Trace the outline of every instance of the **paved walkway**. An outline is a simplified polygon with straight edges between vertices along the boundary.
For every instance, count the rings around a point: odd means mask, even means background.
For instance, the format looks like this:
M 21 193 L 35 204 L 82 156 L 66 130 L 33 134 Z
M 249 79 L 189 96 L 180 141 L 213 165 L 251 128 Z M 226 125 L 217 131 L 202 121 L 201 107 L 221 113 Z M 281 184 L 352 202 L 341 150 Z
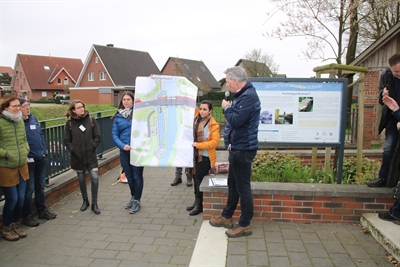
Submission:
M 58 213 L 57 219 L 45 222 L 36 228 L 21 227 L 28 232 L 28 237 L 15 242 L 10 242 L 0 239 L 0 266 L 171 266 L 291 266 L 336 266 L 340 267 L 361 266 L 394 266 L 388 262 L 385 250 L 367 233 L 359 225 L 327 224 L 315 224 L 311 225 L 275 222 L 265 223 L 253 222 L 253 236 L 229 239 L 224 234 L 224 229 L 210 227 L 207 221 L 202 221 L 201 215 L 189 216 L 185 209 L 193 200 L 193 188 L 182 184 L 175 187 L 169 186 L 174 176 L 174 168 L 156 168 L 144 167 L 145 184 L 141 210 L 132 216 L 123 206 L 129 199 L 128 184 L 114 184 L 118 175 L 118 167 L 101 176 L 100 181 L 99 206 L 102 215 L 96 215 L 91 211 L 80 212 L 79 208 L 82 202 L 79 190 L 74 192 L 52 207 L 51 210 Z

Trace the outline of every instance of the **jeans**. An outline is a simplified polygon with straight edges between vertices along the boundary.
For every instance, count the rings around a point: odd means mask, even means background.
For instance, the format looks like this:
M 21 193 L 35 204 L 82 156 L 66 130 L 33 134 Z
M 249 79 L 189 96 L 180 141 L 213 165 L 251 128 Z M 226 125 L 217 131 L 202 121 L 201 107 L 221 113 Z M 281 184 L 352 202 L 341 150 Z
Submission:
M 194 191 L 195 197 L 202 199 L 203 195 L 203 194 L 200 190 L 200 185 L 204 178 L 204 176 L 208 174 L 211 167 L 211 165 L 209 157 L 204 157 L 203 155 L 201 162 L 197 162 L 197 158 L 198 159 L 196 156 L 196 172 L 194 178 Z
M 140 200 L 142 195 L 144 182 L 143 181 L 143 173 L 144 167 L 140 167 L 134 166 L 130 164 L 130 151 L 128 151 L 120 150 L 120 161 L 126 176 L 131 193 L 131 197 L 133 195 L 135 200 Z
M 30 179 L 26 181 L 26 186 L 25 199 L 22 213 L 22 217 L 26 217 L 32 213 L 32 199 L 33 191 L 35 194 L 35 199 L 36 209 L 39 214 L 46 210 L 45 200 L 44 187 L 45 189 L 46 167 L 46 158 L 42 158 L 41 160 L 36 160 L 33 162 L 28 163 L 29 175 Z
M 387 182 L 391 162 L 398 142 L 399 140 L 399 135 L 396 124 L 397 122 L 393 119 L 392 119 L 387 123 L 385 133 L 385 143 L 383 151 L 381 168 L 380 169 L 379 174 L 379 178 Z
M 390 209 L 389 212 L 389 214 L 399 220 L 400 220 L 400 200 L 398 199 L 397 199 Z
M 8 226 L 12 223 L 18 222 L 20 221 L 24 202 L 26 187 L 26 182 L 20 175 L 19 179 L 19 183 L 15 186 L 9 187 L 2 187 L 3 192 L 5 197 L 5 201 L 3 209 L 3 226 Z
M 254 214 L 253 198 L 250 180 L 252 162 L 257 152 L 256 150 L 252 150 L 248 151 L 244 150 L 229 151 L 229 154 L 228 193 L 228 199 L 226 207 L 222 210 L 222 216 L 228 219 L 232 218 L 237 206 L 239 199 L 241 203 L 241 214 L 238 223 L 240 227 L 245 227 L 249 226 Z

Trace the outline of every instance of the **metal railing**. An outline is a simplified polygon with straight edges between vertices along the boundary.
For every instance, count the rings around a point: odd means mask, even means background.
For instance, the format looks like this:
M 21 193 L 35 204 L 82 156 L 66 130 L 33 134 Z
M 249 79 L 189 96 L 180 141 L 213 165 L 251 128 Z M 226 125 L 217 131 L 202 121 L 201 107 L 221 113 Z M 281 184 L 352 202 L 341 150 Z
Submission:
M 70 154 L 63 141 L 64 137 L 65 124 L 47 127 L 45 123 L 60 119 L 54 119 L 39 122 L 45 137 L 46 145 L 48 152 L 46 171 L 47 175 L 46 184 L 49 184 L 49 178 L 56 176 L 70 169 Z M 97 155 L 99 160 L 103 159 L 103 154 L 111 150 L 116 147 L 112 139 L 111 134 L 112 124 L 111 115 L 102 117 L 100 112 L 90 113 L 91 116 L 95 117 L 100 130 L 101 137 L 101 141 L 97 149 Z

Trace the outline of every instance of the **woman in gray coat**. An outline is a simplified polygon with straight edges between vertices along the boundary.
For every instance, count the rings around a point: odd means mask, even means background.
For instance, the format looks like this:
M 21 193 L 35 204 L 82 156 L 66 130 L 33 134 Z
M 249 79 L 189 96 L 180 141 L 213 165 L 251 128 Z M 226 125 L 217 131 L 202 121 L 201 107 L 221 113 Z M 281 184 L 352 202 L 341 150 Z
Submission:
M 90 116 L 88 111 L 85 108 L 85 104 L 79 100 L 73 100 L 70 104 L 65 116 L 68 120 L 69 117 L 71 119 L 66 122 L 64 136 L 64 142 L 70 152 L 71 162 L 71 168 L 76 171 L 83 200 L 83 203 L 80 209 L 81 211 L 85 211 L 90 205 L 88 198 L 86 182 L 86 171 L 88 171 L 90 176 L 91 182 L 92 204 L 92 209 L 95 214 L 101 214 L 97 204 L 99 183 L 98 174 L 98 165 L 96 149 L 101 140 L 99 128 L 95 119 Z

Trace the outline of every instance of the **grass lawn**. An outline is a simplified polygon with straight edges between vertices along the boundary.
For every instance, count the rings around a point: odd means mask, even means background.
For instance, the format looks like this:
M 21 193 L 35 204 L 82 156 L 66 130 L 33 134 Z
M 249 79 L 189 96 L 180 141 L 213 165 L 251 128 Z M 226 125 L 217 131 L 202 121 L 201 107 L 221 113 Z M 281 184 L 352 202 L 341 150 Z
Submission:
M 63 124 L 65 123 L 64 115 L 68 109 L 69 105 L 45 105 L 41 106 L 36 104 L 35 106 L 31 106 L 31 113 L 37 117 L 40 122 L 46 120 L 46 126 L 51 126 Z M 116 108 L 112 105 L 105 105 L 89 104 L 85 107 L 90 113 L 102 111 L 102 116 L 112 115 L 116 112 Z M 91 115 L 95 117 L 97 115 L 93 114 Z

